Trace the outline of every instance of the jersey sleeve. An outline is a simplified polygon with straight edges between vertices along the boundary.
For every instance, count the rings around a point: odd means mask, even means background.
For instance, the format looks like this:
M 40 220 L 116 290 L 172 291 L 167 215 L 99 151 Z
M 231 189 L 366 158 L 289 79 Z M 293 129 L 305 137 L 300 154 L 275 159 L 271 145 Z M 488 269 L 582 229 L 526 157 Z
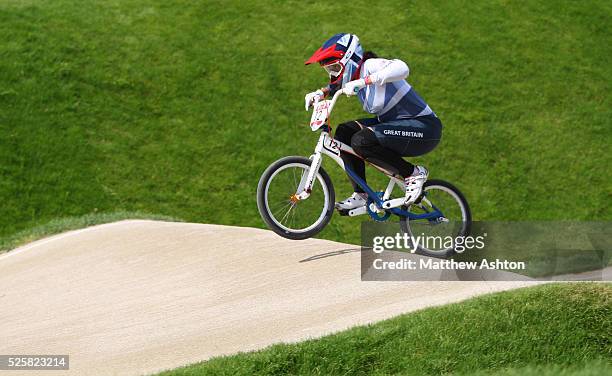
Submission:
M 374 59 L 369 59 L 364 62 L 365 73 L 370 76 L 372 83 L 379 85 L 383 85 L 387 83 L 402 80 L 407 78 L 409 74 L 409 69 L 406 63 L 398 59 L 389 60 L 387 59 L 376 58 Z

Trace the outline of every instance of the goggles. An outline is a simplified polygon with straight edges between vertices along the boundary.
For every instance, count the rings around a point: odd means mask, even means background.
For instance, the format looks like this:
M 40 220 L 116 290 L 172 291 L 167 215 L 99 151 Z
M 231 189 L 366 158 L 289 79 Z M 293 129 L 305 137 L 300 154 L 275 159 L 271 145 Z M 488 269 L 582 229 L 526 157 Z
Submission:
M 338 61 L 330 64 L 324 65 L 322 66 L 331 77 L 337 77 L 342 71 L 344 67 L 343 64 Z

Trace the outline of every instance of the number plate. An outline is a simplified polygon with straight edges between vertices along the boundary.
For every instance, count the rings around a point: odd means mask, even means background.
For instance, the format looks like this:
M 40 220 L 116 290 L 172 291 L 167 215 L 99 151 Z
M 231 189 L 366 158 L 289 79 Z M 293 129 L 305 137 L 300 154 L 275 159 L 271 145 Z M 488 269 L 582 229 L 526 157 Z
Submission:
M 311 130 L 315 131 L 319 129 L 320 127 L 324 125 L 328 118 L 329 114 L 329 106 L 331 101 L 325 100 L 317 103 L 314 109 L 311 119 L 310 124 Z

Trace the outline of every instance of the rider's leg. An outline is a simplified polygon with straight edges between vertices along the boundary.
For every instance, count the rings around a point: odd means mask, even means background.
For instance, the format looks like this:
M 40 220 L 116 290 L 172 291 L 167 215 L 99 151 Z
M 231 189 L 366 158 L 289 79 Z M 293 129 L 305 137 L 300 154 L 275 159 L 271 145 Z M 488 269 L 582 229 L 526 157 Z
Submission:
M 334 137 L 339 141 L 350 146 L 353 135 L 361 130 L 362 126 L 356 121 L 350 121 L 339 125 Z M 365 181 L 365 164 L 363 160 L 352 154 L 342 152 L 341 156 L 346 166 L 356 173 L 360 177 Z M 364 190 L 349 177 L 350 181 L 353 186 L 354 192 L 359 193 L 364 193 Z
M 414 165 L 404 160 L 399 153 L 391 149 L 384 147 L 380 142 L 373 131 L 367 128 L 365 128 L 352 136 L 351 145 L 356 152 L 370 162 L 401 176 L 404 177 L 410 176 L 414 170 Z
M 363 119 L 344 123 L 339 125 L 335 134 L 335 138 L 345 144 L 350 145 L 353 136 L 367 125 L 365 124 L 372 125 L 379 123 L 377 119 Z M 336 208 L 343 210 L 350 210 L 359 207 L 364 206 L 366 203 L 367 196 L 363 189 L 349 177 L 349 180 L 353 186 L 354 194 L 342 201 L 336 203 Z M 362 159 L 352 154 L 342 152 L 341 156 L 346 166 L 356 173 L 361 178 L 365 181 L 366 180 L 365 169 L 365 164 Z
M 353 136 L 352 146 L 356 151 L 370 162 L 400 175 L 404 178 L 405 188 L 405 197 L 407 203 L 412 203 L 420 196 L 423 186 L 428 176 L 428 172 L 423 166 L 415 166 L 403 159 L 399 153 L 391 149 L 382 146 L 372 130 L 364 129 Z
M 428 172 L 426 168 L 421 166 L 415 166 L 409 171 L 406 164 L 398 164 L 402 156 L 420 156 L 429 152 L 435 148 L 441 139 L 442 124 L 436 116 L 426 116 L 417 118 L 397 120 L 380 124 L 372 129 L 375 136 L 385 148 L 394 152 L 396 156 L 381 156 L 381 158 L 387 158 L 386 160 L 397 167 L 400 175 L 404 176 L 406 203 L 413 203 L 420 195 L 424 184 L 428 177 Z

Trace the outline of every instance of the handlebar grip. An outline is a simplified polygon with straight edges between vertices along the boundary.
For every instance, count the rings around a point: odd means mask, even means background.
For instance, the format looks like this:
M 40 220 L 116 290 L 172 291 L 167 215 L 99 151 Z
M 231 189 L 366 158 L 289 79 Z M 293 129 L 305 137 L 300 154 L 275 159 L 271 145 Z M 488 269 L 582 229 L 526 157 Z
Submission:
M 358 88 L 356 88 L 352 91 L 347 88 L 343 88 L 339 90 L 342 92 L 340 93 L 347 95 L 347 96 L 356 94 L 360 89 Z

